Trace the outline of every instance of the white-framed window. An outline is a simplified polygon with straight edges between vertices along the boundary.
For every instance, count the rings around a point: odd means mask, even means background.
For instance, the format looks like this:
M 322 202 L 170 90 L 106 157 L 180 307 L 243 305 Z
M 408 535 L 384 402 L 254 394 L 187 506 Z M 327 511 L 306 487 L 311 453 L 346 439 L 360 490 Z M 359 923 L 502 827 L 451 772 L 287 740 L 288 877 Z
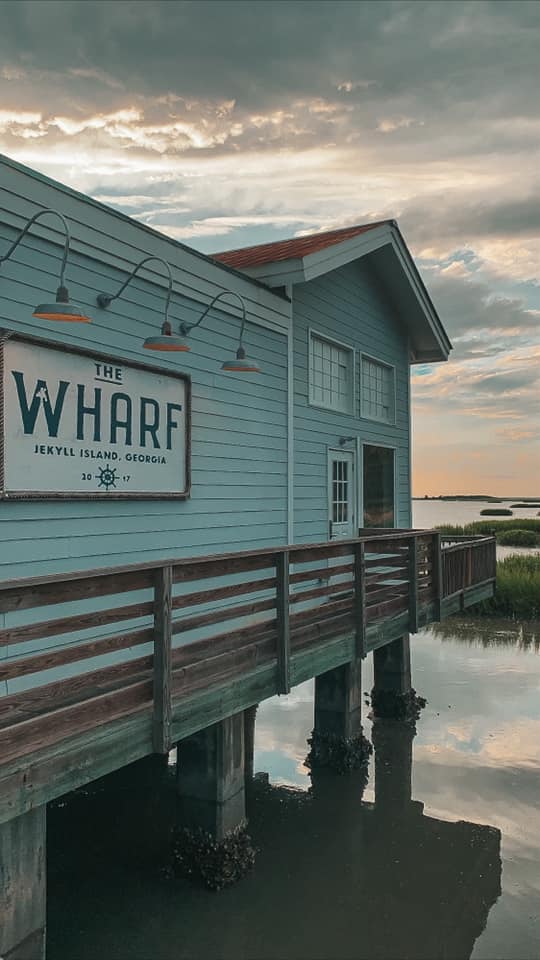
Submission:
M 310 331 L 309 336 L 309 403 L 349 414 L 353 414 L 354 396 L 354 349 Z
M 387 423 L 395 424 L 395 372 L 393 367 L 363 354 L 361 360 L 361 417 Z

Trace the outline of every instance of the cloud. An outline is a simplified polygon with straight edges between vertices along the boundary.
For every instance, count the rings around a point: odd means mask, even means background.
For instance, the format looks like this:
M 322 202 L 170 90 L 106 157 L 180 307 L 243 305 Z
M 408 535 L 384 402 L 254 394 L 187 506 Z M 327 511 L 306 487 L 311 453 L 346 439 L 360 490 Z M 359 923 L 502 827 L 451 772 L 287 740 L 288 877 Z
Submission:
M 520 104 L 515 116 L 535 115 L 537 47 L 534 32 L 529 29 L 539 19 L 533 4 L 506 2 L 449 5 L 391 2 L 352 4 L 338 0 L 314 4 L 307 15 L 303 1 L 248 5 L 242 2 L 158 2 L 76 3 L 21 1 L 3 4 L 2 46 L 6 63 L 11 61 L 15 50 L 27 68 L 57 69 L 60 62 L 68 69 L 91 69 L 143 94 L 179 90 L 193 97 L 221 95 L 225 79 L 232 96 L 246 103 L 269 103 L 310 90 L 316 96 L 329 87 L 346 84 L 342 92 L 362 98 L 366 83 L 376 85 L 382 99 L 419 95 L 429 81 L 429 96 L 434 108 L 470 99 L 472 89 L 491 96 L 486 113 L 499 112 L 501 102 Z M 510 49 L 515 71 L 505 69 Z M 358 78 L 358 62 L 363 66 Z
M 528 402 L 530 395 L 534 394 L 536 386 L 540 386 L 540 347 L 527 353 L 522 353 L 518 350 L 498 356 L 486 363 L 484 358 L 463 360 L 459 362 L 453 361 L 432 368 L 432 372 L 413 379 L 415 395 L 419 401 L 455 394 L 454 401 L 456 406 L 470 406 L 471 398 L 482 403 L 489 399 L 490 403 L 496 403 L 502 406 L 508 404 L 509 399 L 514 403 L 520 401 Z
M 536 429 L 518 428 L 504 428 L 497 431 L 497 437 L 505 443 L 509 443 L 520 442 L 524 440 L 535 440 L 540 439 L 540 427 L 539 425 Z
M 428 449 L 444 419 L 449 443 L 463 439 L 473 451 L 473 423 L 500 451 L 507 442 L 517 454 L 527 443 L 524 421 L 535 402 L 536 382 L 520 351 L 535 349 L 540 323 L 540 182 L 535 161 L 539 139 L 537 42 L 540 8 L 537 4 L 500 0 L 446 4 L 404 0 L 355 3 L 295 0 L 258 3 L 183 0 L 179 2 L 0 0 L 0 150 L 206 252 L 377 219 L 397 218 L 455 346 L 447 373 L 425 376 L 413 393 L 423 418 L 416 440 Z M 445 421 L 450 398 L 454 421 Z M 511 370 L 498 365 L 507 356 Z
M 402 128 L 407 128 L 416 124 L 421 126 L 425 122 L 409 117 L 398 117 L 396 118 L 389 118 L 380 120 L 377 125 L 376 130 L 381 133 L 391 133 Z
M 483 343 L 491 351 L 507 350 L 513 339 L 520 336 L 538 334 L 540 327 L 540 310 L 529 306 L 523 297 L 512 297 L 497 295 L 487 281 L 476 277 L 464 265 L 464 261 L 457 261 L 459 266 L 443 265 L 429 275 L 428 285 L 440 315 L 454 341 L 457 355 L 463 356 Z M 497 348 L 497 335 L 504 335 Z

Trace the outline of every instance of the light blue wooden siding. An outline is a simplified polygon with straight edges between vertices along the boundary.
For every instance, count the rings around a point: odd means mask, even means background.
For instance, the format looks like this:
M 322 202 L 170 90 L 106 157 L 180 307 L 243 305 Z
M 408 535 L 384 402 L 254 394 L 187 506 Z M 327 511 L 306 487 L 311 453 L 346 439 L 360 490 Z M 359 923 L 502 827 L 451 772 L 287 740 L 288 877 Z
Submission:
M 410 526 L 409 431 L 408 389 L 409 366 L 407 333 L 386 299 L 382 285 L 374 276 L 368 258 L 356 261 L 309 282 L 293 285 L 294 378 L 295 382 L 294 415 L 295 455 L 294 472 L 294 539 L 298 542 L 314 542 L 328 539 L 329 530 L 327 472 L 328 448 L 339 448 L 339 437 L 357 437 L 360 441 L 375 444 L 382 443 L 396 447 L 396 472 L 397 526 Z M 309 404 L 309 329 L 355 348 L 355 406 L 353 415 L 323 409 Z M 360 417 L 360 365 L 362 352 L 396 368 L 396 425 L 377 423 Z M 357 479 L 361 482 L 361 464 L 357 464 Z M 351 442 L 343 450 L 356 449 Z
M 0 184 L 18 188 L 0 192 L 0 253 L 7 248 L 27 216 L 46 204 L 68 214 L 75 239 L 66 277 L 72 300 L 90 312 L 93 323 L 64 325 L 32 320 L 34 304 L 51 298 L 57 286 L 61 247 L 31 231 L 0 271 L 0 326 L 111 355 L 121 362 L 133 359 L 184 372 L 192 377 L 192 496 L 186 501 L 36 502 L 0 503 L 0 576 L 4 578 L 68 572 L 72 570 L 286 542 L 287 500 L 287 327 L 289 304 L 277 295 L 110 211 L 25 174 L 13 183 L 14 171 L 0 166 Z M 171 319 L 194 321 L 214 294 L 229 287 L 246 297 L 248 318 L 258 320 L 246 326 L 245 342 L 248 353 L 260 363 L 262 375 L 226 374 L 219 369 L 224 359 L 235 355 L 240 323 L 233 303 L 214 310 L 190 337 L 191 353 L 154 355 L 142 349 L 143 338 L 158 331 L 162 321 L 166 283 L 157 264 L 151 281 L 146 272 L 136 277 L 122 297 L 103 312 L 94 302 L 97 292 L 114 292 L 127 275 L 117 265 L 120 254 L 130 257 L 131 266 L 147 255 L 164 256 L 173 266 L 175 280 Z M 36 203 L 27 202 L 33 190 Z M 45 228 L 55 220 L 43 219 Z
M 184 501 L 54 501 L 0 502 L 0 576 L 3 580 L 194 555 L 263 547 L 287 542 L 287 335 L 291 304 L 277 294 L 115 212 L 0 159 L 0 255 L 9 247 L 28 217 L 42 207 L 52 207 L 67 215 L 74 238 L 66 276 L 72 301 L 87 310 L 94 321 L 90 324 L 56 324 L 31 319 L 35 304 L 54 298 L 62 249 L 54 218 L 45 218 L 31 230 L 9 260 L 0 267 L 0 327 L 107 354 L 122 362 L 136 360 L 188 374 L 192 380 L 191 497 Z M 115 292 L 137 262 L 149 255 L 164 257 L 173 266 L 174 292 L 170 314 L 172 320 L 194 322 L 214 295 L 224 289 L 233 289 L 246 299 L 248 322 L 244 336 L 247 353 L 261 365 L 261 375 L 228 374 L 220 370 L 223 360 L 235 355 L 240 327 L 238 307 L 226 303 L 214 310 L 190 336 L 191 353 L 155 355 L 142 349 L 145 337 L 160 330 L 167 283 L 158 264 L 150 275 L 145 271 L 131 282 L 122 298 L 103 311 L 94 302 L 98 292 Z M 150 649 L 139 646 L 121 653 L 103 656 L 0 684 L 0 693 L 11 693 L 145 654 Z M 0 660 L 63 647 L 77 640 L 97 639 L 117 631 L 112 626 L 0 649 Z M 38 611 L 43 618 L 81 613 L 99 607 L 99 601 L 87 601 L 74 607 L 68 604 Z M 14 626 L 34 620 L 34 611 L 0 615 L 0 626 Z M 130 595 L 127 603 L 151 598 L 147 593 Z M 145 619 L 121 625 L 126 630 L 147 624 Z M 102 605 L 111 607 L 126 600 L 109 597 Z M 196 637 L 176 638 L 177 644 Z
M 245 339 L 249 355 L 256 357 L 264 372 L 260 376 L 225 374 L 218 369 L 224 358 L 234 354 L 235 344 L 228 322 L 214 315 L 193 340 L 192 352 L 168 363 L 159 356 L 159 364 L 189 373 L 192 378 L 192 490 L 187 501 L 39 501 L 0 503 L 0 577 L 30 576 L 171 557 L 227 551 L 286 542 L 287 517 L 287 407 L 286 384 L 287 345 L 285 336 L 251 327 Z M 118 336 L 114 349 L 102 344 L 120 361 L 132 357 L 135 350 L 122 350 L 122 336 Z

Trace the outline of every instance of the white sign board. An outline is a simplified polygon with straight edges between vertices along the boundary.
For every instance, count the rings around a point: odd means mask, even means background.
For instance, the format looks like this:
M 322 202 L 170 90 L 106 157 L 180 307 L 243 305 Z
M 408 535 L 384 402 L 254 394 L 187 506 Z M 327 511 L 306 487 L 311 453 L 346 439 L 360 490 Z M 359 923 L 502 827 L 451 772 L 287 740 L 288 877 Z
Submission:
M 4 344 L 0 427 L 3 421 L 2 437 L 0 494 L 3 498 L 30 497 L 122 498 L 127 497 L 185 497 L 188 493 L 189 379 L 181 375 L 125 363 L 96 355 L 43 345 L 34 341 L 8 339 Z

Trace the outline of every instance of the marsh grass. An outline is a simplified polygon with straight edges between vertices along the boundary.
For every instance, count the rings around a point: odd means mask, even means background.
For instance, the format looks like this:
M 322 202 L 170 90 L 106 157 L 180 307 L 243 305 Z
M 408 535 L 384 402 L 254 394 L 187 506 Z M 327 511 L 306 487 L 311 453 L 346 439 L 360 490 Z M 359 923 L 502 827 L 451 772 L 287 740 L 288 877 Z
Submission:
M 494 616 L 503 616 L 516 619 L 533 619 L 540 618 L 540 553 L 524 555 L 512 555 L 497 562 L 497 579 L 495 596 L 471 608 L 470 613 Z M 533 518 L 494 521 L 474 521 L 466 525 L 442 525 L 436 528 L 446 537 L 485 534 L 494 535 L 500 545 L 540 547 L 540 519 Z
M 528 545 L 533 546 L 540 545 L 540 519 L 533 518 L 525 519 L 516 518 L 511 520 L 483 521 L 474 521 L 463 526 L 447 524 L 436 527 L 444 536 L 461 536 L 469 534 L 475 535 L 480 534 L 494 535 L 498 542 L 502 542 L 499 538 L 502 533 L 512 532 L 531 531 L 536 535 L 536 542 Z M 510 542 L 507 537 L 504 544 L 517 546 L 525 544 Z
M 496 615 L 518 619 L 532 620 L 540 617 L 540 552 L 529 555 L 513 555 L 497 562 L 497 574 L 496 591 L 494 597 L 484 601 L 472 608 L 477 614 Z
M 480 511 L 480 515 L 491 516 L 512 516 L 512 510 L 505 508 L 485 508 Z
M 497 542 L 501 545 L 505 545 L 525 547 L 534 547 L 538 545 L 539 541 L 538 535 L 534 530 L 520 529 L 500 531 L 497 536 Z

